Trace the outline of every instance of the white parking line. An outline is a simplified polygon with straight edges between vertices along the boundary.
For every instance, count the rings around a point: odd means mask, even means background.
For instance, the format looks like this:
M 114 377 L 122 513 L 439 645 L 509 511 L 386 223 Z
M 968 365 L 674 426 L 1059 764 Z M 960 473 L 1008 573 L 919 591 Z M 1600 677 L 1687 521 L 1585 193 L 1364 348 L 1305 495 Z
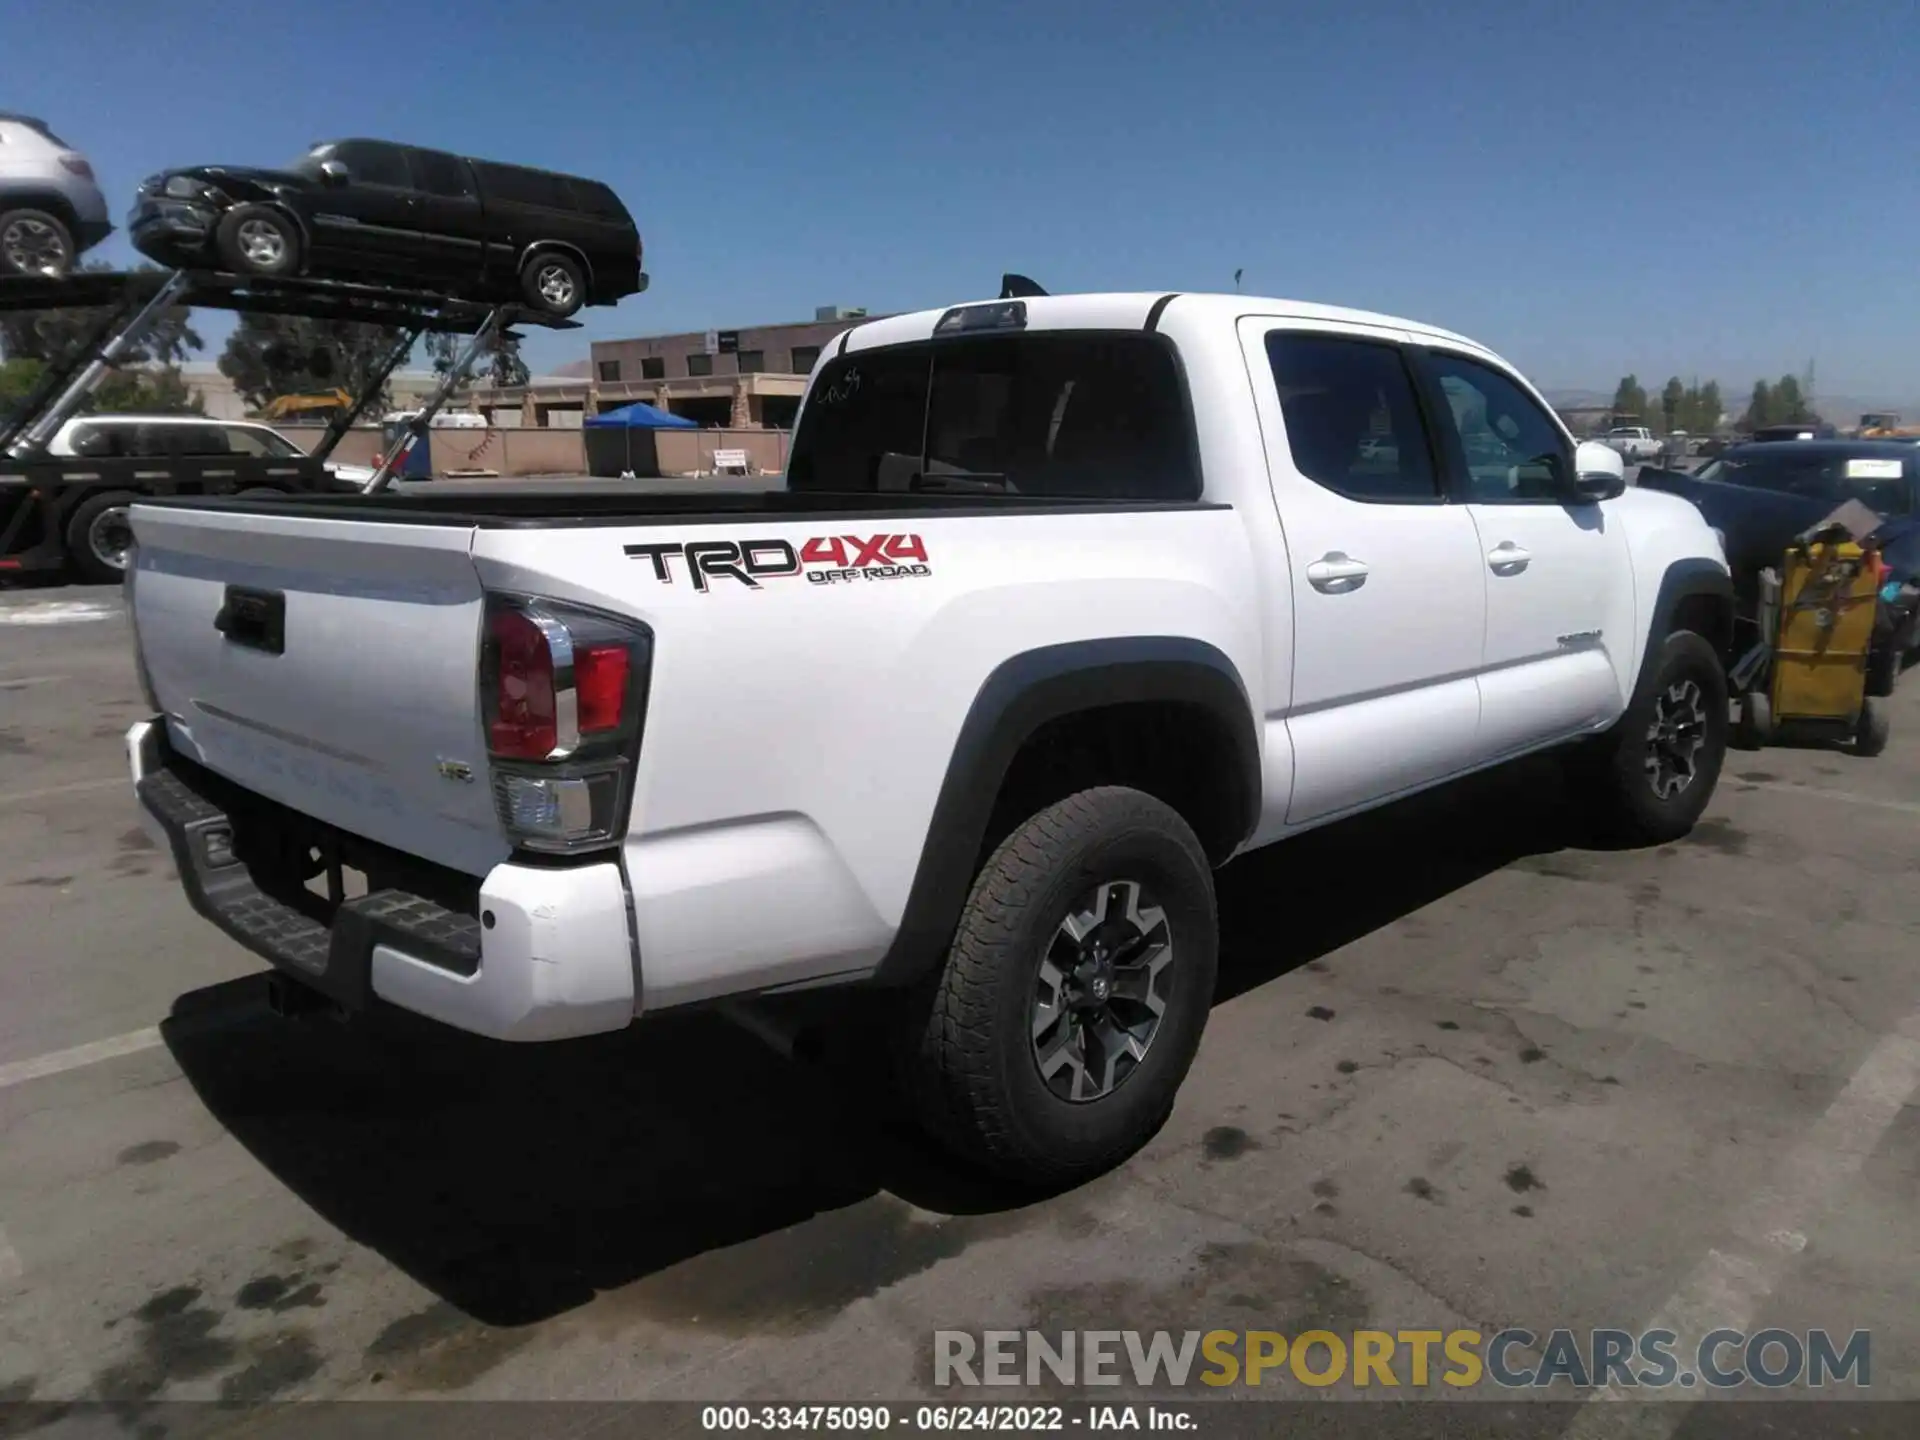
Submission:
M 0 1227 L 0 1286 L 19 1279 L 25 1273 L 21 1259 L 8 1240 L 3 1227 Z
M 16 676 L 0 675 L 0 691 L 20 689 L 63 681 L 70 677 L 64 674 L 51 674 Z
M 1742 780 L 1736 774 L 1733 778 L 1741 785 L 1768 791 L 1884 809 L 1909 814 L 1920 814 L 1920 803 L 1783 782 Z
M 158 1047 L 162 1042 L 160 1032 L 155 1026 L 24 1060 L 0 1064 L 0 1089 Z
M 1746 1329 L 1806 1242 L 1806 1232 L 1866 1160 L 1920 1085 L 1920 1014 L 1877 1043 L 1830 1108 L 1786 1157 L 1773 1183 L 1756 1192 L 1739 1211 L 1729 1232 L 1641 1330 L 1669 1330 L 1678 1337 L 1671 1350 L 1677 1358 L 1696 1354 L 1703 1336 L 1716 1328 Z M 1699 1393 L 1698 1387 L 1650 1392 L 1611 1384 L 1595 1392 L 1565 1433 L 1566 1440 L 1663 1440 L 1674 1433 Z M 1612 1403 L 1656 1396 L 1673 1402 L 1635 1405 Z
M 0 806 L 28 802 L 71 794 L 102 790 L 114 787 L 125 787 L 131 792 L 132 782 L 126 775 L 72 783 L 28 791 L 0 792 Z

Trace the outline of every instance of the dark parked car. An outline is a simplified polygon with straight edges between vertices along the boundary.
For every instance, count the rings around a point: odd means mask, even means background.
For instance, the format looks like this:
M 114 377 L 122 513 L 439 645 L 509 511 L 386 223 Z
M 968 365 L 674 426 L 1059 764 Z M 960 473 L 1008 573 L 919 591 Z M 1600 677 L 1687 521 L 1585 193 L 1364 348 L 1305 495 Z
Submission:
M 1812 528 L 1846 501 L 1859 501 L 1884 519 L 1878 530 L 1887 583 L 1881 619 L 1885 652 L 1898 656 L 1920 649 L 1920 447 L 1908 442 L 1881 440 L 1806 440 L 1791 444 L 1764 442 L 1733 446 L 1694 474 L 1649 467 L 1640 471 L 1639 486 L 1689 498 L 1722 536 L 1735 584 L 1739 614 L 1753 615 L 1760 569 L 1778 565 L 1794 537 Z
M 609 304 L 646 288 L 640 237 L 627 209 L 607 185 L 592 180 L 376 140 L 351 139 L 318 144 L 285 171 L 205 165 L 167 171 L 143 181 L 127 225 L 135 247 L 162 265 L 216 267 L 238 273 L 273 277 L 297 275 L 419 285 L 471 300 L 499 303 L 517 300 L 560 318 L 587 304 Z

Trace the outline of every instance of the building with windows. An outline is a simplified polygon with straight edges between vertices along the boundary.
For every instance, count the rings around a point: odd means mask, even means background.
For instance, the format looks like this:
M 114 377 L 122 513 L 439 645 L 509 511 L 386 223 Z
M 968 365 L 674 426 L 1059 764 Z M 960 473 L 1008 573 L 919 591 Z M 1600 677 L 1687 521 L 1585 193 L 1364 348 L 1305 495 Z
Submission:
M 593 342 L 586 377 L 539 376 L 524 387 L 476 386 L 472 404 L 492 415 L 496 423 L 567 427 L 583 418 L 641 401 L 711 428 L 791 428 L 809 375 L 824 346 L 852 324 L 869 318 L 865 310 L 823 306 L 812 321 Z

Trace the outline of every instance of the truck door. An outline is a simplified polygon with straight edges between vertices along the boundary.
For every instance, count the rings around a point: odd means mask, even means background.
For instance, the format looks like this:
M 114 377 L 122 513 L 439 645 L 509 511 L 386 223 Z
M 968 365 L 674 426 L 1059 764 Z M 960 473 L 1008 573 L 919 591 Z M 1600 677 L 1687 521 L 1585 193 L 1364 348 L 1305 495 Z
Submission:
M 1247 317 L 1239 324 L 1262 427 L 1272 492 L 1285 538 L 1293 619 L 1292 697 L 1286 720 L 1295 755 L 1289 826 L 1314 822 L 1464 770 L 1474 761 L 1485 594 L 1477 534 L 1465 507 L 1448 503 L 1440 466 L 1423 421 L 1401 331 L 1276 317 Z
M 1634 626 L 1634 599 L 1623 529 L 1606 505 L 1576 502 L 1572 497 L 1573 444 L 1555 418 L 1516 379 L 1481 359 L 1431 348 L 1414 357 L 1432 398 L 1452 491 L 1473 519 L 1480 550 L 1480 573 L 1486 596 L 1485 650 L 1481 659 L 1480 750 L 1488 759 L 1574 735 L 1612 720 L 1624 705 Z

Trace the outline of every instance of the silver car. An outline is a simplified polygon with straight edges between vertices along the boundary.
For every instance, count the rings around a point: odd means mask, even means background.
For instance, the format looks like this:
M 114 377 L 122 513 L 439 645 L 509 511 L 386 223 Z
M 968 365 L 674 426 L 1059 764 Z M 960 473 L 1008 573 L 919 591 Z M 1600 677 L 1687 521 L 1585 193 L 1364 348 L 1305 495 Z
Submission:
M 73 269 L 79 255 L 105 238 L 112 230 L 106 202 L 87 159 L 59 139 L 42 120 L 0 111 L 0 274 L 63 276 Z

